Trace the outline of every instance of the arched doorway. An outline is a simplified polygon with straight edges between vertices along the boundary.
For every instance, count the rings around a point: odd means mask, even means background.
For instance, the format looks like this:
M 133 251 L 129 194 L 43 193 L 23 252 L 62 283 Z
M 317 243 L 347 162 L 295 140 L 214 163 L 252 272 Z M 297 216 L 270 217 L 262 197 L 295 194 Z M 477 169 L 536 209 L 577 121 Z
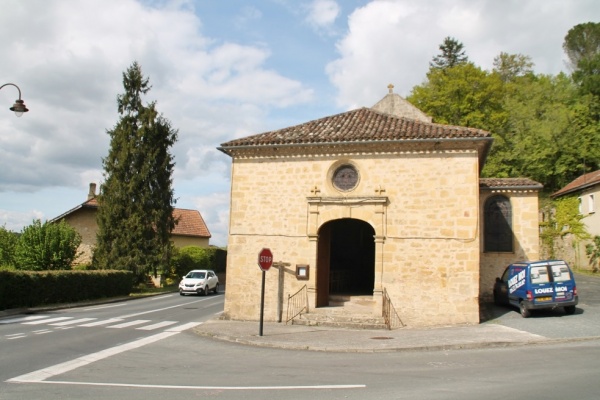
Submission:
M 319 229 L 317 264 L 317 306 L 328 306 L 329 294 L 358 295 L 372 295 L 374 287 L 375 243 L 374 238 L 375 232 L 372 226 L 361 220 L 347 218 L 329 221 Z

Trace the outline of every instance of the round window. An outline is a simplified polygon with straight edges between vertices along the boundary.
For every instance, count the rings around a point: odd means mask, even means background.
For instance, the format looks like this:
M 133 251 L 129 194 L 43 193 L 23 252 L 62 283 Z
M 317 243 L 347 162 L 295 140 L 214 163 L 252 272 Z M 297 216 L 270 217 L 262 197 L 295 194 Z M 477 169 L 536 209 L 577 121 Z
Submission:
M 348 191 L 353 189 L 357 186 L 358 182 L 358 172 L 353 165 L 343 165 L 338 168 L 335 171 L 332 178 L 332 182 L 335 188 L 342 191 Z

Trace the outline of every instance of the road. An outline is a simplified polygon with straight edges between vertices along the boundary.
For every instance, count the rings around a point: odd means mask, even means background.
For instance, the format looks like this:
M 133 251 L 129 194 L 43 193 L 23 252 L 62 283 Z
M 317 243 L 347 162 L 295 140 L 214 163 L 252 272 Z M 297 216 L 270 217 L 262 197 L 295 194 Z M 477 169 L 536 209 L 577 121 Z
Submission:
M 36 313 L 29 315 L 18 315 L 0 319 L 0 382 L 37 370 L 69 361 L 88 354 L 93 354 L 120 344 L 135 342 L 144 339 L 148 342 L 175 335 L 192 328 L 222 311 L 224 298 L 222 294 L 203 297 L 171 294 L 117 303 Z
M 600 340 L 579 340 L 589 335 L 588 326 L 598 323 L 600 296 L 587 295 L 587 288 L 595 290 L 600 281 L 595 278 L 578 284 L 583 305 L 575 316 L 564 317 L 560 310 L 524 319 L 513 309 L 494 309 L 495 317 L 485 323 L 498 323 L 530 331 L 538 329 L 555 330 L 558 338 L 569 323 L 574 328 L 569 332 L 571 339 L 556 344 L 467 350 L 383 353 L 332 353 L 260 348 L 213 340 L 195 335 L 190 327 L 213 317 L 223 309 L 223 294 L 205 297 L 170 295 L 100 306 L 18 316 L 0 319 L 0 400 L 130 399 L 136 400 L 208 398 L 257 400 L 267 398 L 290 399 L 489 399 L 526 398 L 530 399 L 597 398 L 600 388 L 597 372 L 600 355 Z

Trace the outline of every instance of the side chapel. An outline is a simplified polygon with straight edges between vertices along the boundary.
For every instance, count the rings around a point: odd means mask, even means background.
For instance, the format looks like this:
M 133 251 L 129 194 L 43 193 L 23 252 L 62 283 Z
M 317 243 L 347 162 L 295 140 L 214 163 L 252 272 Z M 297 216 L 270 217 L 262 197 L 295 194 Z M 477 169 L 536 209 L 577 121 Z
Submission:
M 265 273 L 264 321 L 280 321 L 289 295 L 305 289 L 309 312 L 328 310 L 334 295 L 358 296 L 369 301 L 374 315 L 381 314 L 384 292 L 406 327 L 479 323 L 479 300 L 490 298 L 495 277 L 500 275 L 507 264 L 520 260 L 530 260 L 539 258 L 538 194 L 543 185 L 525 178 L 483 179 L 480 174 L 493 142 L 491 133 L 478 129 L 438 124 L 393 91 L 391 84 L 388 94 L 371 108 L 361 108 L 282 129 L 233 140 L 222 144 L 218 149 L 231 157 L 231 201 L 224 318 L 238 320 L 259 320 L 262 272 L 258 265 L 258 254 L 262 248 L 270 248 L 276 265 Z

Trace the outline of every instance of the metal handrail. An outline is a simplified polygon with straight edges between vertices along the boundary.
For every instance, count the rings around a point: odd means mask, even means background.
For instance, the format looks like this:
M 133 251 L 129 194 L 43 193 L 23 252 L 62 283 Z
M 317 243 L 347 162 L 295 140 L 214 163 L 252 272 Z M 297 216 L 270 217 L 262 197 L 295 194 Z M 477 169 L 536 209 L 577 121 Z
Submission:
M 286 324 L 302 314 L 303 312 L 308 313 L 309 309 L 308 306 L 308 302 L 307 285 L 304 285 L 302 288 L 292 295 L 288 294 L 287 309 Z
M 383 318 L 388 330 L 404 327 L 405 325 L 400 318 L 395 309 L 388 294 L 386 289 L 384 287 L 383 291 L 382 314 Z

